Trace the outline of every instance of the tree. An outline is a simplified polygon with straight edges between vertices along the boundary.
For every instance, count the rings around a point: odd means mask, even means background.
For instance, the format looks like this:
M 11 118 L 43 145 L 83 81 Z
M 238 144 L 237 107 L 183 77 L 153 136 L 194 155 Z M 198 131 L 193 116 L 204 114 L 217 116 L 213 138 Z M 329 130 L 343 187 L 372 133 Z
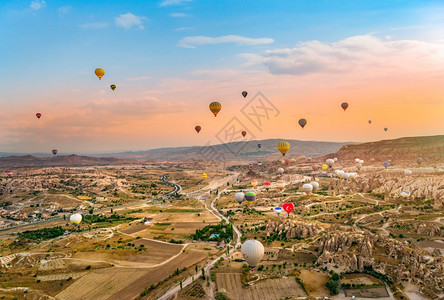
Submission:
M 203 267 L 201 270 L 203 279 L 205 279 L 205 271 Z
M 182 291 L 183 285 L 182 280 L 180 280 L 180 288 Z

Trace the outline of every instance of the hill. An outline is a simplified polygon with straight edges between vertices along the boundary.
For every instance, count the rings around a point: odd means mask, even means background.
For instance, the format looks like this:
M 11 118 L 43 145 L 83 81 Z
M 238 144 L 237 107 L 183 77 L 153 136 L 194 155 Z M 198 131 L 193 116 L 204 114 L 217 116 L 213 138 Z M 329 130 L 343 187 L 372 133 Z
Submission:
M 9 156 L 0 158 L 0 168 L 9 168 L 32 167 L 45 167 L 68 166 L 81 166 L 98 165 L 121 164 L 135 162 L 128 159 L 122 159 L 111 157 L 98 157 L 80 156 L 73 154 L 65 156 L 43 157 L 38 157 L 30 155 L 20 156 Z
M 107 154 L 107 156 L 123 158 L 146 160 L 189 160 L 207 158 L 211 158 L 225 160 L 236 160 L 263 159 L 270 155 L 281 156 L 276 148 L 277 143 L 283 139 L 269 139 L 265 140 L 257 140 L 245 142 L 235 142 L 223 144 L 219 144 L 212 146 L 200 146 L 154 149 L 146 151 L 127 152 Z M 309 157 L 315 157 L 338 151 L 341 147 L 351 143 L 325 142 L 292 140 L 287 140 L 291 145 L 291 149 L 288 151 L 287 156 L 302 155 Z M 261 149 L 258 148 L 257 144 L 261 144 Z
M 343 146 L 337 153 L 326 156 L 331 157 L 336 156 L 340 159 L 353 159 L 357 157 L 366 160 L 373 158 L 380 161 L 389 159 L 394 160 L 416 160 L 416 158 L 421 157 L 425 161 L 444 161 L 444 135 L 440 135 L 436 136 L 414 137 L 406 137 L 397 139 L 363 143 Z

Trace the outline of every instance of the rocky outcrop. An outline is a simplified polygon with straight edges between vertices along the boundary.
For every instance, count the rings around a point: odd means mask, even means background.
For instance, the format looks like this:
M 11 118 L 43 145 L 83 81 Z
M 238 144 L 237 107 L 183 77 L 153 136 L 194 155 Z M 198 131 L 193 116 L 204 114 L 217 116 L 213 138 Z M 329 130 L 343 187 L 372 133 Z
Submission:
M 281 220 L 277 221 L 272 221 L 267 223 L 266 227 L 267 237 L 274 233 L 282 234 L 285 233 L 287 239 L 293 239 L 297 237 L 305 238 L 315 236 L 319 234 L 323 229 L 317 225 L 310 223 L 297 222 L 293 220 L 286 220 L 284 221 Z
M 364 271 L 365 267 L 372 267 L 375 271 L 390 277 L 395 281 L 410 281 L 416 284 L 422 285 L 426 285 L 435 293 L 444 293 L 444 269 L 443 258 L 440 256 L 431 257 L 411 247 L 409 243 L 405 242 L 401 242 L 381 236 L 368 233 L 353 233 L 335 232 L 322 236 L 319 241 L 319 247 L 321 254 L 317 261 L 321 264 L 329 263 L 340 266 L 347 271 Z

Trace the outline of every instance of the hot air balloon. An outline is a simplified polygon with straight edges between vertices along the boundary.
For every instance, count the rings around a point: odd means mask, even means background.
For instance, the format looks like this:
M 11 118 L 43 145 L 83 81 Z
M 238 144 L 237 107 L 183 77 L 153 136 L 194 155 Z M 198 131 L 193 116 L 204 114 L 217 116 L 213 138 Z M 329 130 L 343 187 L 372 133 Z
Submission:
M 285 156 L 285 155 L 290 148 L 290 144 L 288 142 L 284 141 L 280 142 L 279 142 L 277 146 L 278 150 Z
M 368 120 L 368 123 L 371 124 L 372 122 L 372 120 Z
M 57 149 L 53 149 L 52 151 L 53 155 L 57 155 L 58 151 Z
M 249 169 L 252 169 L 253 167 L 253 163 L 249 163 Z
M 341 106 L 344 111 L 348 108 L 349 104 L 347 102 L 343 102 L 341 105 Z
M 278 180 L 276 183 L 276 184 L 280 191 L 282 191 L 285 187 L 286 184 L 284 180 Z
M 360 164 L 359 162 L 356 166 L 358 170 L 361 170 L 362 166 L 361 162 Z
M 243 137 L 245 137 L 247 133 L 246 131 L 242 131 L 241 133 Z
M 361 159 L 359 162 L 360 164 L 364 164 L 364 160 Z
M 409 170 L 405 170 L 404 173 L 406 176 L 411 176 L 412 175 L 412 171 L 408 169 Z
M 99 68 L 97 68 L 96 70 L 95 68 L 95 73 L 96 75 L 99 79 L 100 81 L 103 76 L 104 76 L 105 72 L 103 69 Z
M 271 186 L 271 182 L 267 181 L 263 182 L 263 186 L 266 188 L 267 192 Z
M 288 166 L 290 162 L 290 160 L 288 159 L 286 159 L 285 162 L 286 165 Z
M 195 125 L 195 130 L 198 134 L 201 130 L 201 126 L 197 125 L 196 127 Z
M 339 158 L 335 157 L 333 158 L 334 162 L 337 162 L 339 160 L 337 159 Z
M 116 89 L 116 85 L 115 84 L 111 84 L 113 85 L 110 85 L 110 88 L 114 91 Z
M 313 191 L 313 186 L 310 184 L 304 184 L 302 187 L 302 191 L 308 195 L 309 194 Z
M 312 165 L 312 170 L 315 171 L 319 168 L 318 167 L 317 165 Z
M 334 163 L 334 160 L 332 159 L 328 159 L 326 160 L 326 164 L 328 167 L 332 167 Z
M 335 174 L 340 178 L 342 178 L 345 172 L 342 170 L 335 170 Z
M 282 208 L 280 207 L 275 207 L 275 211 L 277 214 L 279 216 L 281 212 Z
M 252 268 L 256 267 L 259 262 L 260 262 L 264 255 L 264 247 L 261 242 L 260 242 L 256 240 L 247 240 L 242 244 L 241 249 L 242 256 L 249 265 Z
M 388 168 L 389 164 L 389 162 L 383 162 L 383 166 L 386 168 Z
M 308 162 L 311 162 L 312 160 L 311 156 L 310 158 L 309 156 L 307 159 Z
M 218 113 L 221 109 L 221 104 L 218 102 L 212 102 L 209 106 L 210 110 L 214 115 L 216 117 Z
M 423 162 L 423 159 L 420 157 L 417 158 L 417 163 L 420 164 Z
M 352 174 L 350 173 L 343 173 L 342 176 L 343 179 L 346 180 L 350 178 L 351 176 L 352 178 Z
M 321 173 L 322 176 L 327 176 L 327 172 L 324 171 L 322 172 Z
M 312 190 L 313 192 L 317 192 L 319 188 L 319 183 L 315 181 L 311 181 L 313 182 L 310 182 L 310 186 L 311 184 L 313 188 Z
M 247 91 L 243 91 L 242 94 L 243 97 L 246 98 L 248 94 L 248 92 Z
M 282 206 L 282 208 L 288 213 L 286 214 L 290 214 L 294 209 L 294 204 L 292 203 L 284 203 Z
M 360 161 L 360 159 L 359 158 L 355 158 L 355 163 L 359 163 Z
M 370 161 L 373 162 L 376 160 L 374 158 L 370 158 Z
M 386 128 L 385 126 L 384 131 L 386 131 L 387 133 L 388 129 L 387 126 Z
M 262 164 L 262 162 L 260 161 L 258 161 L 258 166 L 261 166 Z
M 235 198 L 238 203 L 241 204 L 245 197 L 245 194 L 241 192 L 237 192 L 235 195 Z
M 257 185 L 258 181 L 257 180 L 253 180 L 252 179 L 251 184 L 253 187 L 254 189 Z
M 264 166 L 267 167 L 269 165 L 265 163 Z
M 279 174 L 283 174 L 284 173 L 284 169 L 282 168 L 278 168 L 277 173 Z
M 203 173 L 202 176 L 203 179 L 206 179 L 207 178 L 207 174 L 205 173 Z
M 328 169 L 328 165 L 327 164 L 323 164 L 322 167 L 322 168 L 324 171 Z
M 298 122 L 299 124 L 302 128 L 303 129 L 307 123 L 307 120 L 302 118 L 302 120 L 301 118 Z
M 36 116 L 39 120 L 41 117 L 41 113 L 36 113 Z
M 255 192 L 249 191 L 250 192 L 246 192 L 245 197 L 245 199 L 249 202 L 247 203 L 252 204 L 255 199 L 256 199 L 256 195 Z
M 280 164 L 285 165 L 285 160 L 283 159 L 279 161 L 282 163 Z
M 13 172 L 11 170 L 7 170 L 9 171 L 6 171 L 8 177 L 12 177 Z
M 70 218 L 70 222 L 75 225 L 79 225 L 82 220 L 82 215 L 78 213 L 71 215 Z
M 404 190 L 400 192 L 401 197 L 406 198 L 408 198 L 410 196 L 410 192 Z
M 257 147 L 260 149 L 262 145 L 261 144 L 257 144 Z

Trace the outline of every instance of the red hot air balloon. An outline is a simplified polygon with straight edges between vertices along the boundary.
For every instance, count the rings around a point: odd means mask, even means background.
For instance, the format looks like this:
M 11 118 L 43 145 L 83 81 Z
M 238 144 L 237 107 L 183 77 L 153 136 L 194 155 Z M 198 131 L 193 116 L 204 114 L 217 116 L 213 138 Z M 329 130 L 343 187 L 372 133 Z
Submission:
M 294 209 L 294 204 L 292 203 L 284 203 L 282 207 L 287 213 L 288 214 L 290 214 Z
M 195 129 L 198 134 L 201 130 L 201 126 L 197 125 L 196 127 L 195 125 Z
M 36 116 L 39 120 L 41 117 L 41 113 L 36 113 Z
M 12 177 L 12 173 L 13 175 L 12 171 L 8 170 L 6 173 L 7 173 L 8 177 Z
M 349 104 L 347 102 L 343 102 L 341 105 L 341 106 L 344 111 L 348 108 Z
M 319 168 L 318 167 L 317 165 L 312 165 L 312 170 L 315 171 Z
M 243 137 L 245 137 L 247 133 L 246 131 L 242 131 L 241 133 Z
M 57 155 L 58 151 L 59 150 L 56 149 L 52 150 L 53 155 Z

